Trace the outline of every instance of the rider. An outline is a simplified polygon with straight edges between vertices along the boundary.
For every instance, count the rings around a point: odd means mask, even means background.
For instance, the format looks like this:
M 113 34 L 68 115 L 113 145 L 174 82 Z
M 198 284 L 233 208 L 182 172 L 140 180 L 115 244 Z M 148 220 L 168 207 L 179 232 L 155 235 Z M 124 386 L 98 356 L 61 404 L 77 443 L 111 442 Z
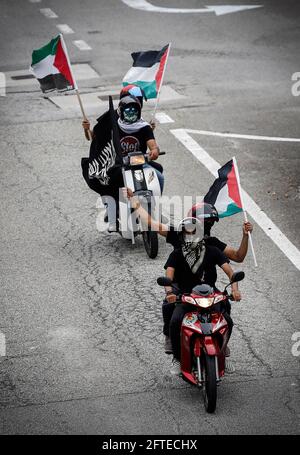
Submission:
M 122 172 L 120 166 L 115 166 L 117 159 L 115 151 L 112 145 L 112 136 L 111 131 L 112 127 L 109 112 L 105 112 L 99 119 L 93 131 L 89 160 L 82 160 L 83 175 L 89 187 L 102 196 L 103 202 L 107 204 L 107 210 L 109 225 L 108 232 L 116 231 L 116 215 L 115 204 L 111 204 L 111 197 L 118 201 L 118 196 L 119 188 L 124 186 Z M 142 107 L 138 98 L 128 92 L 124 97 L 121 90 L 121 97 L 117 111 L 117 124 L 119 133 L 121 153 L 125 157 L 129 152 L 140 151 L 146 153 L 149 148 L 148 155 L 150 162 L 143 166 L 151 166 L 153 161 L 157 159 L 159 154 L 159 148 L 155 140 L 152 126 L 141 118 L 141 112 Z M 157 164 L 153 166 L 158 177 L 162 192 L 164 183 L 164 178 L 162 174 L 162 167 Z M 89 131 L 89 122 L 84 121 L 83 126 L 85 131 Z
M 218 213 L 215 207 L 207 203 L 202 202 L 192 206 L 187 215 L 204 221 L 204 236 L 205 244 L 210 246 L 217 247 L 220 251 L 224 253 L 227 258 L 235 262 L 240 263 L 244 261 L 248 250 L 248 233 L 253 231 L 253 225 L 249 222 L 243 222 L 243 233 L 241 242 L 238 249 L 233 248 L 220 240 L 216 237 L 211 237 L 211 228 L 213 227 L 214 223 L 219 221 Z M 163 332 L 165 336 L 165 351 L 168 355 L 172 353 L 172 345 L 169 336 L 169 325 L 174 309 L 174 304 L 177 298 L 174 290 L 170 288 L 166 293 L 166 297 L 162 305 L 162 309 L 164 324 Z M 166 241 L 172 245 L 176 249 L 181 248 L 182 242 L 182 236 L 179 231 L 169 230 L 166 236 Z M 214 281 L 212 285 L 214 287 L 217 279 L 217 272 L 215 267 L 214 269 L 213 275 Z M 227 311 L 230 315 L 230 304 L 228 301 L 227 306 Z M 229 347 L 227 350 L 227 355 L 229 355 Z
M 165 264 L 166 276 L 178 284 L 181 293 L 191 293 L 192 289 L 198 284 L 205 283 L 215 288 L 215 269 L 217 265 L 223 269 L 227 276 L 231 279 L 233 272 L 228 259 L 217 247 L 211 246 L 205 241 L 202 224 L 198 218 L 188 217 L 181 221 L 178 229 L 178 233 L 181 238 L 181 247 L 173 250 Z M 185 314 L 193 310 L 190 305 L 182 304 L 177 304 L 173 312 L 170 323 L 170 335 L 173 351 L 173 361 L 172 374 L 180 374 L 180 338 L 181 324 Z M 227 306 L 222 306 L 220 309 L 228 323 L 230 336 L 233 325 Z M 240 301 L 241 297 L 237 283 L 231 283 L 233 301 Z M 203 223 L 204 218 L 200 219 Z
M 243 227 L 243 236 L 239 248 L 235 249 L 220 240 L 216 237 L 211 237 L 211 229 L 215 222 L 218 222 L 219 218 L 217 211 L 214 207 L 207 203 L 199 203 L 192 206 L 188 213 L 189 217 L 204 219 L 204 236 L 205 244 L 209 246 L 216 247 L 229 259 L 239 263 L 243 262 L 246 256 L 248 249 L 248 233 L 253 231 L 253 225 L 249 222 L 244 222 Z M 166 241 L 172 245 L 175 250 L 181 248 L 182 244 L 182 234 L 176 230 L 172 229 L 168 226 L 159 222 L 154 221 L 147 212 L 141 206 L 137 198 L 133 197 L 133 193 L 127 189 L 127 194 L 131 201 L 132 207 L 136 209 L 141 218 L 149 224 L 153 230 L 159 232 L 162 236 L 166 237 Z M 165 338 L 165 342 L 164 349 L 167 354 L 172 354 L 173 352 L 171 341 L 169 335 L 169 325 L 174 309 L 174 304 L 177 299 L 175 291 L 171 288 L 166 288 L 166 296 L 162 306 L 163 322 L 164 320 L 163 331 Z M 213 287 L 217 279 L 217 272 L 215 266 L 212 275 L 214 279 Z M 228 315 L 230 312 L 230 305 L 229 302 L 226 307 Z M 226 355 L 230 354 L 229 347 Z

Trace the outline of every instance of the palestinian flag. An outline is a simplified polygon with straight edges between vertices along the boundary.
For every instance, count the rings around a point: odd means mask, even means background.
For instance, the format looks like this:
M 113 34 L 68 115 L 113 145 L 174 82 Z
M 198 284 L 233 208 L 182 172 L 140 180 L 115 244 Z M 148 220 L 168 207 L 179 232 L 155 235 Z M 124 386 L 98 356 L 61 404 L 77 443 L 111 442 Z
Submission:
M 140 87 L 144 92 L 147 99 L 156 98 L 160 89 L 165 67 L 169 51 L 170 43 L 159 51 L 152 50 L 132 53 L 131 55 L 133 59 L 133 65 L 124 77 L 123 80 L 123 87 L 132 84 Z
M 60 34 L 43 47 L 37 50 L 34 50 L 32 54 L 32 63 L 30 69 L 39 82 L 42 90 L 44 93 L 56 90 L 61 91 L 72 90 L 76 88 L 76 83 L 73 77 L 69 60 L 65 44 L 62 35 Z
M 233 158 L 218 170 L 218 177 L 215 181 L 204 198 L 204 202 L 214 205 L 218 212 L 220 218 L 230 216 L 243 211 L 239 187 L 239 176 L 235 158 Z

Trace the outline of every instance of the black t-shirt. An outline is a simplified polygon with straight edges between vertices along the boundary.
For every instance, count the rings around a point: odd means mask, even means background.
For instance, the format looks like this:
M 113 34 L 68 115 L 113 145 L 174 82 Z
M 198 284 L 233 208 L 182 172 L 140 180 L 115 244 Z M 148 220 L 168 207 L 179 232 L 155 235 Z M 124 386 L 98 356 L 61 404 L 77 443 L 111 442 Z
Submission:
M 180 248 L 181 248 L 181 244 L 179 235 L 178 231 L 172 230 L 170 230 L 167 235 L 166 240 L 166 242 L 172 245 L 175 249 Z M 224 251 L 227 245 L 226 244 L 215 237 L 207 237 L 205 240 L 205 244 L 211 246 L 217 247 L 219 250 Z
M 178 285 L 179 289 L 184 293 L 190 293 L 193 288 L 194 287 L 199 284 L 204 283 L 214 287 L 216 280 L 216 265 L 221 266 L 229 261 L 222 251 L 216 247 L 207 245 L 203 261 L 196 274 L 192 273 L 191 269 L 185 260 L 181 249 L 174 249 L 170 255 L 164 267 L 166 270 L 169 266 L 175 269 L 174 280 Z
M 147 150 L 147 141 L 153 139 L 154 139 L 153 131 L 150 125 L 146 125 L 138 131 L 133 133 L 126 133 L 119 128 L 120 142 L 123 155 L 126 156 L 129 152 L 133 152 L 140 151 L 146 154 Z
M 171 229 L 168 233 L 166 238 L 166 242 L 171 244 L 174 248 L 175 249 L 181 249 L 181 244 L 180 240 L 179 233 L 173 229 Z M 215 237 L 206 237 L 205 242 L 206 246 L 216 247 L 217 248 L 222 252 L 224 251 L 227 245 L 226 244 Z M 210 278 L 214 283 L 215 284 L 217 280 L 217 272 L 216 267 L 214 264 L 214 269 L 213 271 L 211 267 L 210 276 Z

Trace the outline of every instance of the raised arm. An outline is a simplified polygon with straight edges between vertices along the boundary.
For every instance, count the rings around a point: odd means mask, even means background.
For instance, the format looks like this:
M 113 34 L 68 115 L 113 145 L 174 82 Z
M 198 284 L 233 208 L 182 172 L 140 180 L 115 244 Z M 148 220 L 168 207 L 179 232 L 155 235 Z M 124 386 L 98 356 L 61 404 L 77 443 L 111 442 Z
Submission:
M 249 222 L 244 222 L 243 227 L 243 234 L 242 239 L 240 245 L 238 249 L 235 249 L 227 245 L 225 249 L 224 248 L 224 253 L 227 257 L 235 262 L 239 263 L 243 262 L 247 254 L 248 248 L 248 238 L 249 240 L 248 232 L 250 232 L 251 233 L 253 229 L 253 225 Z
M 150 225 L 152 230 L 157 232 L 161 235 L 165 237 L 166 237 L 169 231 L 169 229 L 167 225 L 161 223 L 161 222 L 153 220 L 153 219 L 149 213 L 142 207 L 140 202 L 137 197 L 133 196 L 133 192 L 128 188 L 126 188 L 126 194 L 131 203 L 131 207 L 135 210 L 140 217 L 142 221 L 144 221 L 149 227 Z
M 90 130 L 90 123 L 87 119 L 82 121 L 82 128 L 83 126 L 85 136 L 87 140 L 91 140 L 90 139 L 91 136 L 93 140 L 94 135 L 93 131 Z M 90 136 L 89 134 L 90 132 Z

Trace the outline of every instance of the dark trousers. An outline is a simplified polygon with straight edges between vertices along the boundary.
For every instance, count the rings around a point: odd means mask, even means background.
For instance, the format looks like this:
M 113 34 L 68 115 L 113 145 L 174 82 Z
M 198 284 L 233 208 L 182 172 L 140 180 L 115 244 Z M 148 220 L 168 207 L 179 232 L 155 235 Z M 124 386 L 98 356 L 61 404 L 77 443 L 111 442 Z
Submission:
M 183 304 L 177 304 L 174 309 L 170 322 L 169 327 L 169 335 L 171 339 L 172 348 L 173 350 L 173 354 L 176 359 L 180 360 L 181 348 L 181 325 L 183 320 L 186 313 L 191 312 L 195 310 L 195 306 L 191 305 Z M 223 315 L 227 322 L 229 330 L 229 339 L 232 333 L 233 323 L 232 319 L 230 316 L 225 310 L 220 308 L 220 311 Z
M 173 312 L 175 308 L 175 304 L 173 303 L 168 303 L 167 300 L 164 300 L 162 305 L 163 325 L 163 334 L 168 337 L 169 337 L 169 327 Z

